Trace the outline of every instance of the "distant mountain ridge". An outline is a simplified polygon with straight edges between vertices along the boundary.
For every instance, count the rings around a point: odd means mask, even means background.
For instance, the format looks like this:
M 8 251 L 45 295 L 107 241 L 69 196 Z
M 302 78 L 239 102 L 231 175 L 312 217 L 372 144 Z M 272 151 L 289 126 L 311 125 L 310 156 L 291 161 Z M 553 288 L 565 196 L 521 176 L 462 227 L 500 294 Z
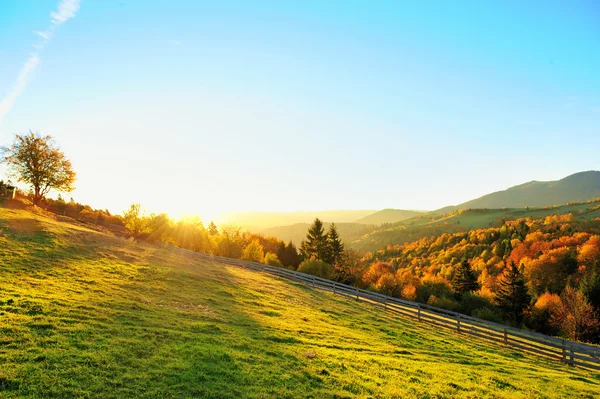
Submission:
M 577 173 L 555 181 L 532 181 L 500 191 L 488 194 L 455 206 L 449 206 L 439 209 L 434 213 L 446 213 L 461 209 L 472 209 L 481 208 L 496 209 L 505 207 L 512 208 L 542 207 L 566 204 L 572 202 L 583 202 L 600 198 L 600 171 L 586 171 Z
M 362 218 L 355 221 L 355 223 L 365 224 L 370 225 L 380 225 L 386 223 L 395 223 L 421 214 L 425 212 L 409 210 L 395 209 L 387 208 Z

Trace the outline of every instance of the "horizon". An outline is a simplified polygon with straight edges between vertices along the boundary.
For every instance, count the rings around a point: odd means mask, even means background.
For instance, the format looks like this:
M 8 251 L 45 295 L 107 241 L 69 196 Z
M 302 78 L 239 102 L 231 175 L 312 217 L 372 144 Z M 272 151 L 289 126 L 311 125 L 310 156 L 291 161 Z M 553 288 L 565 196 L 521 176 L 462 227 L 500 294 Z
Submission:
M 107 2 L 43 0 L 6 2 L 0 13 L 0 53 L 5 61 L 0 67 L 0 145 L 10 144 L 14 134 L 32 131 L 54 136 L 78 173 L 77 190 L 62 196 L 119 214 L 132 203 L 139 203 L 150 212 L 200 216 L 206 222 L 233 212 L 322 212 L 328 210 L 436 209 L 457 204 L 530 181 L 555 181 L 580 171 L 599 170 L 596 149 L 600 147 L 600 56 L 596 18 L 600 10 L 593 2 L 546 3 L 544 8 L 512 1 L 497 5 L 436 3 L 436 9 L 417 3 L 347 3 L 258 4 L 179 1 L 167 5 L 141 1 Z

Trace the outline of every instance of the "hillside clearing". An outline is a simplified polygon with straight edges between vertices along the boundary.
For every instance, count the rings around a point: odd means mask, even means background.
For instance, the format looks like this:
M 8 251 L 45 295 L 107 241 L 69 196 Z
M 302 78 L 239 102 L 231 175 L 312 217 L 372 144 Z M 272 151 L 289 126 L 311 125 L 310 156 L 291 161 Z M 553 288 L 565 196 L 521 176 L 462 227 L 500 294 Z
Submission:
M 0 209 L 0 397 L 95 397 L 112 398 L 135 397 L 275 398 L 334 397 L 458 398 L 592 398 L 600 396 L 600 374 L 529 356 L 476 340 L 387 315 L 383 311 L 259 273 L 212 263 L 166 248 L 139 244 L 18 210 Z

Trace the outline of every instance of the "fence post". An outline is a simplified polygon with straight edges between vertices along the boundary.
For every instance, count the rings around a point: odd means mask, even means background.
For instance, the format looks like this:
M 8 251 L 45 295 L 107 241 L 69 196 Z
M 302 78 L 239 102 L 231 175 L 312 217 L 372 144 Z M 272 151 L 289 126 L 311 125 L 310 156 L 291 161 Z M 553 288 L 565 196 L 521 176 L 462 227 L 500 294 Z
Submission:
M 421 305 L 419 304 L 418 303 L 417 310 L 418 321 L 421 321 Z
M 312 280 L 312 285 L 314 289 L 315 286 L 315 278 L 313 275 Z
M 574 359 L 573 354 L 574 354 L 572 346 L 569 346 L 569 351 L 570 357 L 569 364 L 573 366 L 574 364 Z
M 358 301 L 359 297 L 359 292 L 357 287 L 356 289 L 356 298 Z
M 334 282 L 333 285 L 333 294 L 336 294 L 336 282 Z
M 565 363 L 566 363 L 566 346 L 565 341 L 566 340 L 562 339 L 562 362 Z
M 387 300 L 385 297 L 384 302 L 384 309 L 387 309 Z
M 460 314 L 458 314 L 457 321 L 457 329 L 458 333 L 461 333 L 461 318 Z
M 507 328 L 504 328 L 504 341 L 505 345 L 508 345 L 508 339 Z

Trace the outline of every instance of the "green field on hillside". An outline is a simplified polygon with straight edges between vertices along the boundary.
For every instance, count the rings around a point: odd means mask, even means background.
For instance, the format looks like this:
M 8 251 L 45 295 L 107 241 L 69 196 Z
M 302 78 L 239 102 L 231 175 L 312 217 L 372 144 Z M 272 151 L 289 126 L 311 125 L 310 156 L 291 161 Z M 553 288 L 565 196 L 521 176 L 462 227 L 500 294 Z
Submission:
M 172 249 L 142 244 L 18 210 L 0 209 L 0 397 L 57 398 L 364 398 L 597 398 L 600 394 L 600 374 L 527 355 L 450 332 L 437 332 L 433 326 L 393 317 L 373 307 L 262 274 L 205 261 L 191 254 L 183 254 Z

